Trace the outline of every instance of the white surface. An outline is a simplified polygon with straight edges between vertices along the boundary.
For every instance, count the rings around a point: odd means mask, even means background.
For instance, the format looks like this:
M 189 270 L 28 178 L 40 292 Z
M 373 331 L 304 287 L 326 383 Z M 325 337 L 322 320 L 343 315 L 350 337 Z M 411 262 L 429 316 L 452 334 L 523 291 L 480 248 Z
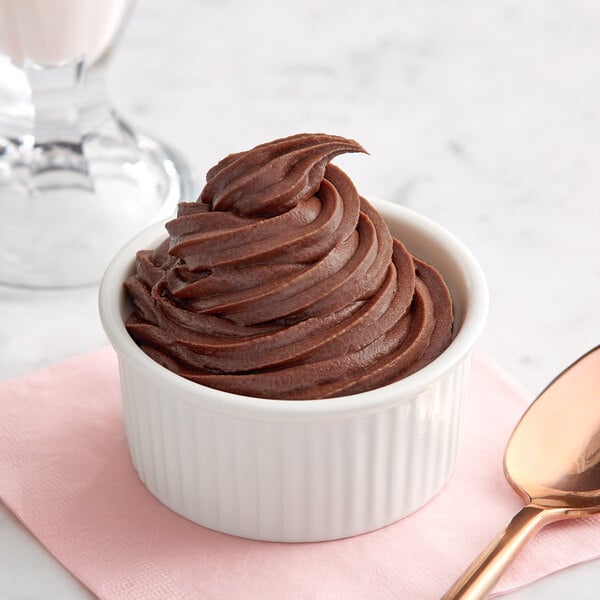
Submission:
M 600 221 L 600 6 L 595 0 L 566 2 L 500 0 L 328 2 L 312 0 L 290 5 L 272 0 L 215 2 L 208 0 L 141 0 L 115 59 L 110 79 L 114 101 L 132 121 L 183 150 L 198 178 L 223 155 L 281 135 L 303 131 L 324 131 L 356 138 L 372 155 L 342 157 L 335 162 L 347 170 L 362 192 L 402 203 L 437 220 L 469 245 L 480 260 L 490 283 L 491 310 L 481 345 L 523 384 L 538 392 L 560 369 L 600 341 L 600 285 L 598 225 Z M 96 290 L 90 288 L 68 292 L 0 291 L 0 377 L 13 376 L 105 343 L 96 312 Z M 64 571 L 5 513 L 0 520 L 0 597 L 68 600 L 87 597 Z M 600 587 L 598 562 L 566 571 L 513 596 L 521 600 L 561 598 L 592 600 Z
M 433 497 L 448 480 L 455 466 L 470 353 L 482 330 L 487 315 L 488 299 L 486 283 L 476 260 L 460 241 L 414 211 L 386 202 L 372 200 L 374 206 L 385 219 L 393 235 L 403 240 L 408 249 L 440 270 L 453 295 L 456 331 L 454 341 L 440 358 L 404 380 L 364 393 L 321 401 L 295 401 L 254 399 L 212 389 L 190 382 L 164 369 L 140 350 L 123 326 L 131 308 L 123 302 L 123 284 L 133 272 L 136 250 L 156 247 L 165 238 L 162 224 L 153 225 L 125 246 L 108 268 L 100 290 L 100 315 L 110 341 L 119 354 L 126 430 L 134 466 L 151 493 L 177 513 L 217 531 L 267 541 L 306 542 L 331 540 L 357 535 L 383 527 L 417 510 Z M 301 491 L 311 490 L 310 498 Z

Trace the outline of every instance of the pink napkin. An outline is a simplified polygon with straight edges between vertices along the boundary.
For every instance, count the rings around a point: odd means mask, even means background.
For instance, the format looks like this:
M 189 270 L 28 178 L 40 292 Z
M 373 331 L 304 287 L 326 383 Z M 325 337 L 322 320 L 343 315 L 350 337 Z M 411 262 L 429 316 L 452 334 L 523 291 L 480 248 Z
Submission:
M 511 430 L 532 398 L 484 358 L 474 357 L 459 463 L 454 476 L 438 496 L 412 516 L 373 533 L 333 542 L 305 544 L 280 544 L 246 540 L 210 531 L 181 518 L 155 500 L 139 481 L 128 457 L 121 413 L 116 359 L 112 350 L 105 348 L 0 385 L 0 498 L 55 557 L 101 599 L 278 599 L 437 599 L 497 532 L 502 529 L 523 503 L 503 478 L 502 454 Z M 600 517 L 549 525 L 533 540 L 502 579 L 497 590 L 512 589 L 568 565 L 600 556 Z

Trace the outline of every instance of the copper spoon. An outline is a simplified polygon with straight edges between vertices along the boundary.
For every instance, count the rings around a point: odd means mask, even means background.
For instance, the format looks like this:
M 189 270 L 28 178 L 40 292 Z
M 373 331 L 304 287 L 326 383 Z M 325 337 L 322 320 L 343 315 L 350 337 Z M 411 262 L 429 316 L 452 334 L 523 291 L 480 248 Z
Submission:
M 497 536 L 444 596 L 442 600 L 474 600 L 484 598 L 519 551 L 534 534 L 550 522 L 600 513 L 600 346 L 597 346 L 566 369 L 542 392 L 524 414 L 509 440 L 504 457 L 504 471 L 509 482 L 527 503 L 514 517 L 503 532 Z

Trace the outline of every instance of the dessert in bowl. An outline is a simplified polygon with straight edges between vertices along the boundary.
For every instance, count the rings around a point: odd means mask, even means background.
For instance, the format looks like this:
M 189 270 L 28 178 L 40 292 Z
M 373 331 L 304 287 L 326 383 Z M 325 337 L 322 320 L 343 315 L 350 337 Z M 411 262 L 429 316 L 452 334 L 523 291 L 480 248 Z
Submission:
M 119 252 L 107 270 L 100 290 L 100 310 L 104 328 L 119 357 L 127 435 L 133 464 L 149 491 L 174 511 L 202 525 L 231 534 L 272 541 L 314 541 L 340 538 L 373 530 L 406 516 L 431 499 L 449 478 L 455 462 L 470 352 L 483 327 L 487 310 L 487 288 L 477 260 L 454 236 L 421 215 L 391 203 L 361 198 L 345 174 L 328 163 L 337 153 L 363 150 L 354 142 L 333 136 L 301 134 L 228 157 L 210 170 L 199 202 L 181 205 L 176 220 L 156 225 L 140 234 Z

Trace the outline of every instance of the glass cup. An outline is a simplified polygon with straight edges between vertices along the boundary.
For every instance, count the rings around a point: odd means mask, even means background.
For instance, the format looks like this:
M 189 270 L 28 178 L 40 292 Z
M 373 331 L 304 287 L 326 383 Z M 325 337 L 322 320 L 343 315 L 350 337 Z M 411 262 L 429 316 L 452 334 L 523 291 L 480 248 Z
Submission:
M 112 108 L 106 95 L 104 75 L 110 56 L 133 8 L 134 0 L 0 0 L 0 284 L 37 287 L 76 286 L 98 282 L 110 259 L 127 240 L 148 225 L 173 213 L 178 202 L 189 198 L 191 187 L 188 169 L 172 149 L 132 129 Z

